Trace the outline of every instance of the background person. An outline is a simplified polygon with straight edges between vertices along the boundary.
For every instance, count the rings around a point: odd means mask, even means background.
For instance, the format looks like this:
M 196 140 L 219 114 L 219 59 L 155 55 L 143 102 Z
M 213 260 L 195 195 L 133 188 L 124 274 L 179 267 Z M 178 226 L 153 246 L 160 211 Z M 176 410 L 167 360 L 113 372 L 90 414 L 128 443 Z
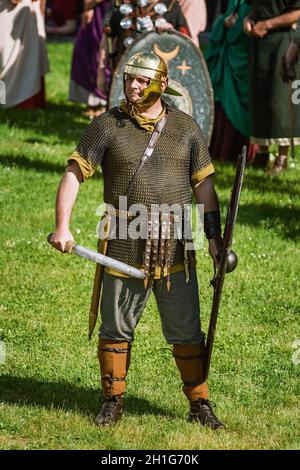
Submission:
M 44 5 L 43 2 L 31 0 L 2 0 L 0 7 L 0 79 L 6 84 L 6 103 L 1 106 L 8 108 L 16 106 L 24 108 L 33 109 L 43 107 L 46 105 L 45 96 L 44 76 L 49 71 L 46 43 L 44 20 L 42 10 Z
M 102 43 L 106 38 L 103 33 L 104 21 L 105 16 L 113 6 L 111 0 L 96 0 L 98 1 L 85 0 L 81 27 L 76 37 L 72 60 L 69 96 L 69 100 L 76 102 L 87 104 L 87 110 L 83 113 L 91 119 L 105 111 L 107 104 L 107 96 L 110 80 L 111 71 L 107 59 L 107 52 L 105 44 Z M 101 71 L 102 85 L 101 88 L 98 83 L 98 75 Z
M 208 46 L 205 52 L 205 57 L 209 71 L 214 91 L 215 113 L 214 125 L 210 148 L 210 153 L 213 159 L 224 161 L 235 161 L 240 152 L 245 144 L 248 149 L 248 156 L 253 158 L 255 151 L 254 145 L 249 146 L 250 130 L 249 97 L 249 75 L 248 71 L 249 61 L 249 38 L 243 31 L 243 21 L 250 10 L 250 6 L 246 4 L 244 0 L 229 0 L 228 8 L 224 15 L 219 16 L 213 27 Z
M 294 0 L 271 0 L 267 2 L 258 0 L 246 0 L 253 7 L 244 21 L 244 30 L 250 37 L 250 104 L 251 126 L 251 142 L 259 144 L 259 150 L 253 162 L 255 166 L 265 168 L 269 160 L 269 146 L 273 144 L 278 145 L 278 152 L 272 170 L 268 173 L 273 176 L 282 172 L 287 166 L 290 139 L 292 135 L 296 144 L 300 144 L 300 108 L 294 105 L 292 114 L 290 105 L 291 99 L 289 86 L 281 80 L 281 68 L 282 58 L 287 50 L 293 34 L 293 25 L 298 21 L 300 14 L 300 0 Z
M 199 47 L 199 34 L 206 29 L 207 21 L 207 13 L 205 0 L 179 0 L 180 5 L 184 16 L 186 20 L 191 38 L 197 47 Z

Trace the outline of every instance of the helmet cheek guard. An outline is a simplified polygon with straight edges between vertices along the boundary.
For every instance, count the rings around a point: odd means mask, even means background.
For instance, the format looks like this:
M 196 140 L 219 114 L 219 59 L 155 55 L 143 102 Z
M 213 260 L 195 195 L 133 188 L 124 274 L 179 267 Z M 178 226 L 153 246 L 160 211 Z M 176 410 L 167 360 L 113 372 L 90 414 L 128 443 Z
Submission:
M 148 107 L 152 106 L 161 96 L 163 92 L 161 82 L 156 82 L 158 81 L 151 80 L 150 84 L 147 88 L 142 91 L 141 97 L 137 102 L 138 105 L 142 105 Z

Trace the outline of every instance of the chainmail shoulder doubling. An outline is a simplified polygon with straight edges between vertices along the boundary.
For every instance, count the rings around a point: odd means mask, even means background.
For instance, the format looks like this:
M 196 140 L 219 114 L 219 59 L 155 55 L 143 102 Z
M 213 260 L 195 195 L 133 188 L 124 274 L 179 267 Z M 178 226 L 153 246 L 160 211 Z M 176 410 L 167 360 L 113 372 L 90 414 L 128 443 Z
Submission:
M 178 204 L 183 208 L 185 204 L 191 204 L 191 194 L 190 183 L 192 174 L 196 173 L 210 165 L 211 161 L 202 132 L 197 123 L 188 115 L 178 110 L 169 109 L 166 123 L 159 140 L 150 159 L 145 165 L 141 174 L 136 181 L 128 201 L 128 211 L 132 204 L 143 204 L 150 211 L 151 205 Z M 80 156 L 88 160 L 93 167 L 101 164 L 104 181 L 104 201 L 119 209 L 119 196 L 125 196 L 128 188 L 150 139 L 150 133 L 139 127 L 133 119 L 116 108 L 112 109 L 95 119 L 85 131 L 76 150 Z M 118 239 L 111 239 L 108 244 L 107 255 L 131 265 L 142 265 L 146 240 Z M 171 264 L 183 263 L 183 249 L 181 241 L 175 241 L 171 258 Z

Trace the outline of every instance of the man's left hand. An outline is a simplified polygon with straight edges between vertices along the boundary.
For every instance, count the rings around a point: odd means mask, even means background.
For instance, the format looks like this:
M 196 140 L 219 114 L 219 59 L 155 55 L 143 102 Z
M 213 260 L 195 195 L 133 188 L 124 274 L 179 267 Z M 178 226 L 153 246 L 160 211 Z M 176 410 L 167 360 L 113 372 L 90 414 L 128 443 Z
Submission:
M 209 244 L 209 253 L 213 261 L 215 267 L 218 267 L 220 262 L 222 249 L 223 249 L 223 240 L 220 234 L 217 236 L 208 240 Z

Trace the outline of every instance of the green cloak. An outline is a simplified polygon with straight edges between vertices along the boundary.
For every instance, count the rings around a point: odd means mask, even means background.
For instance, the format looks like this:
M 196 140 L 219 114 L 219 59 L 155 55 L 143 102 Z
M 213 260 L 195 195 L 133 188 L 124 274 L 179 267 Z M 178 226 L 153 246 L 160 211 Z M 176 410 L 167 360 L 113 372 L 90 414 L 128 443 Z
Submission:
M 238 3 L 238 0 L 229 0 L 228 8 L 224 15 L 219 16 L 214 24 L 208 47 L 205 54 L 206 59 L 214 91 L 215 101 L 220 101 L 228 119 L 238 131 L 248 138 L 250 135 L 250 121 L 248 103 L 248 96 L 249 92 L 248 85 L 249 39 L 243 31 L 243 21 L 252 7 L 245 3 L 245 0 L 241 0 L 238 10 L 238 19 L 234 26 L 229 29 L 224 27 L 224 21 L 227 16 L 233 12 Z

